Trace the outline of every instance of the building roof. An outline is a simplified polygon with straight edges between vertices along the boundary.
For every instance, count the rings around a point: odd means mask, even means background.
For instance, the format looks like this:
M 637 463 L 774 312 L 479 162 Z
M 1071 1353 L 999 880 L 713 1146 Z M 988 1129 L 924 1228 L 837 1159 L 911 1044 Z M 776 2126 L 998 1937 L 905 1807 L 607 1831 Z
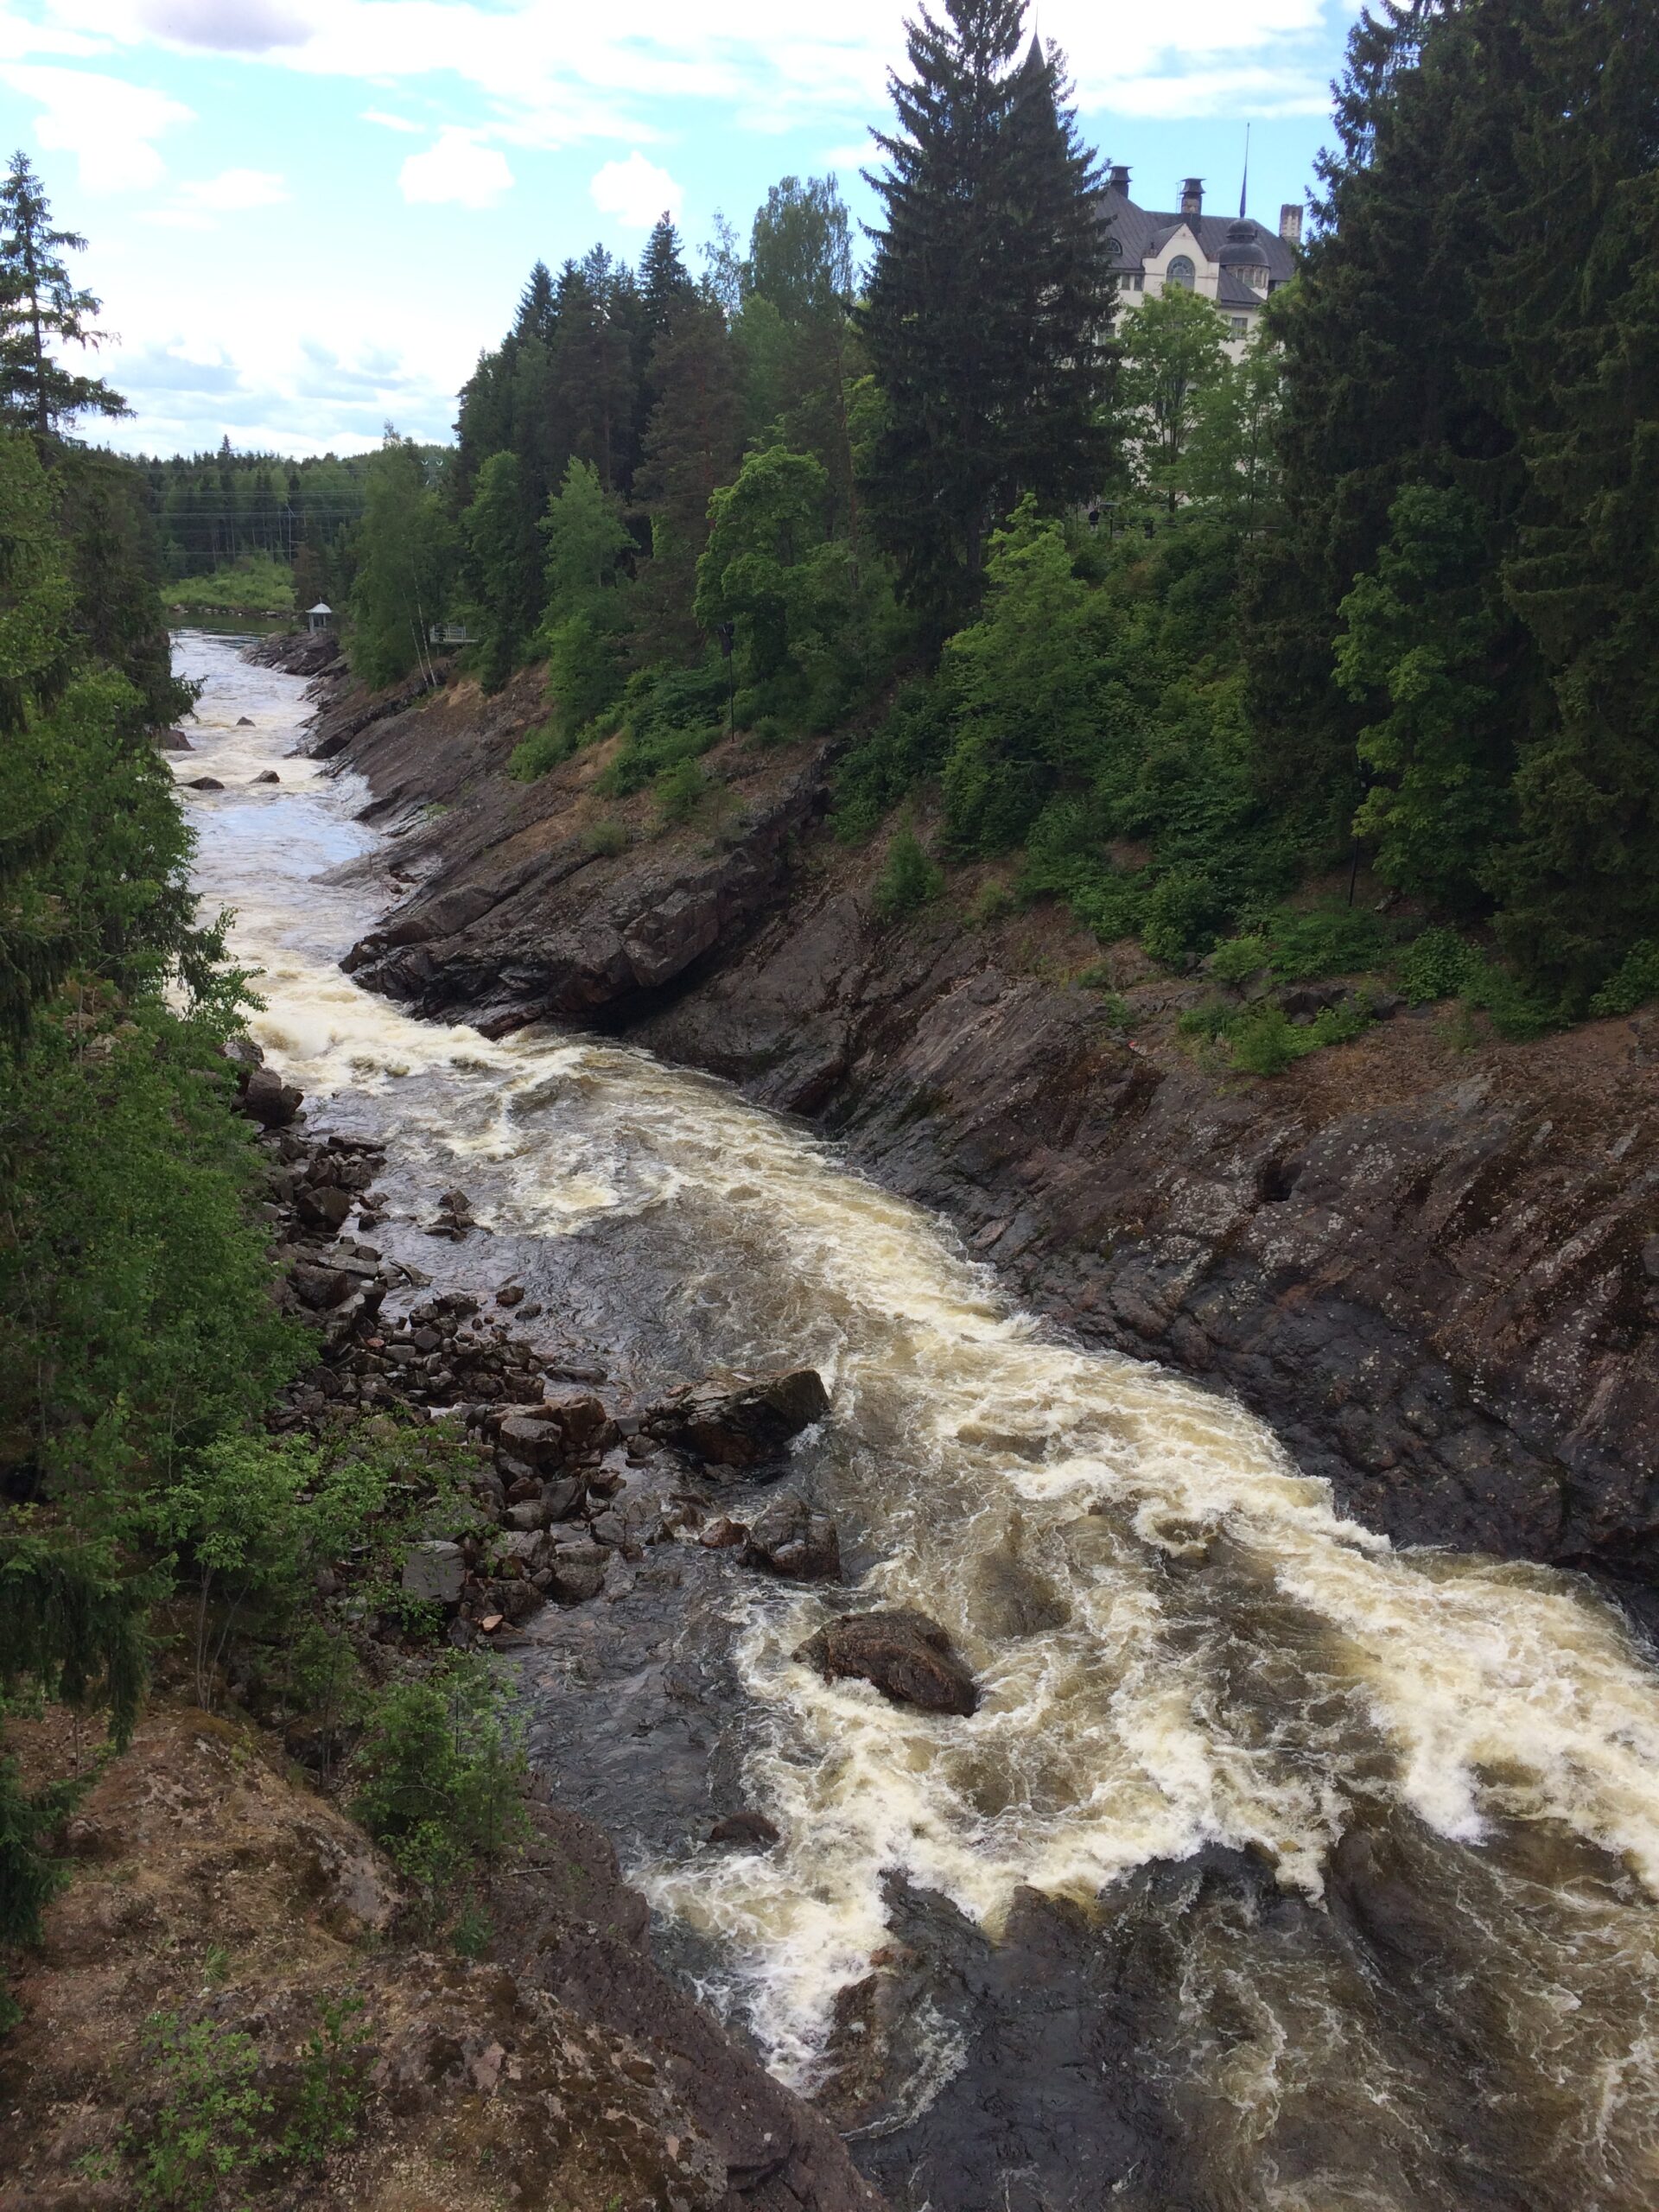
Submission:
M 320 601 L 307 611 L 311 615 L 321 614 L 325 615 L 331 614 L 333 610 L 327 603 Z
M 1254 308 L 1261 305 L 1262 296 L 1260 290 L 1249 285 L 1233 269 L 1224 267 L 1220 270 L 1217 282 L 1217 305 L 1224 308 Z
M 1212 264 L 1239 261 L 1242 240 L 1232 235 L 1241 229 L 1240 219 L 1224 214 L 1185 214 L 1142 209 L 1116 187 L 1109 185 L 1101 194 L 1104 217 L 1121 248 L 1117 267 L 1122 274 L 1143 270 L 1147 261 L 1158 256 L 1177 231 L 1185 226 L 1192 235 L 1205 257 Z M 1275 232 L 1251 218 L 1243 219 L 1259 251 L 1251 256 L 1253 264 L 1267 267 L 1270 286 L 1287 281 L 1295 272 L 1294 249 Z M 1260 295 L 1251 292 L 1247 303 L 1258 304 Z

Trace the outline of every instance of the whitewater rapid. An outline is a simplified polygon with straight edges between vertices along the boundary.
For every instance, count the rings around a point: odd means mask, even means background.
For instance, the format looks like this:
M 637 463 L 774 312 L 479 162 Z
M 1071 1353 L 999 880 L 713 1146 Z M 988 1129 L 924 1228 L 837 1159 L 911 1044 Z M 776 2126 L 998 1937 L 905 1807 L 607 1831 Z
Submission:
M 232 945 L 265 1000 L 252 1033 L 312 1101 L 376 1129 L 416 1183 L 463 1182 L 482 1223 L 543 1241 L 623 1218 L 671 1255 L 673 1327 L 712 1362 L 816 1364 L 831 1390 L 833 1419 L 804 1444 L 799 1471 L 871 1559 L 855 1603 L 917 1606 L 947 1625 L 983 1688 L 974 1718 L 933 1717 L 891 1705 L 861 1682 L 825 1683 L 791 1655 L 841 1597 L 733 1579 L 733 1650 L 745 1698 L 746 1797 L 783 1832 L 774 1851 L 660 1853 L 632 1869 L 658 1911 L 695 1932 L 724 1963 L 720 1986 L 784 2076 L 810 2089 L 818 2076 L 838 1993 L 868 1974 L 888 1933 L 886 1878 L 896 1869 L 995 1936 L 1022 1885 L 1090 1906 L 1132 1871 L 1220 1844 L 1263 1853 L 1285 1894 L 1322 1906 L 1331 1851 L 1359 1812 L 1406 1820 L 1420 1837 L 1426 1904 L 1470 1955 L 1471 2030 L 1499 2094 L 1539 2137 L 1496 2202 L 1630 2209 L 1658 2201 L 1659 1680 L 1620 1617 L 1580 1579 L 1529 1566 L 1396 1548 L 1345 1518 L 1257 1419 L 1156 1366 L 1070 1346 L 1025 1313 L 936 1220 L 847 1170 L 831 1148 L 722 1087 L 623 1046 L 537 1028 L 500 1041 L 410 1019 L 339 972 L 340 954 L 378 918 L 360 786 L 289 754 L 304 707 L 297 681 L 242 664 L 225 641 L 184 638 L 181 664 L 207 683 L 179 778 L 214 775 L 225 791 L 188 795 L 204 899 L 235 906 Z M 1191 1958 L 1192 2057 L 1233 2128 L 1233 2202 L 1305 2208 L 1459 2204 L 1433 2168 L 1402 2164 L 1417 2100 L 1459 2088 L 1420 2082 L 1405 2041 L 1325 1982 L 1270 1965 L 1265 1949 L 1250 1973 L 1250 2027 L 1215 2044 L 1204 2024 L 1236 1959 Z M 1276 2145 L 1288 2111 L 1357 2107 L 1313 2183 L 1287 2179 Z M 959 2031 L 939 2031 L 934 2061 L 942 2079 L 961 2058 Z

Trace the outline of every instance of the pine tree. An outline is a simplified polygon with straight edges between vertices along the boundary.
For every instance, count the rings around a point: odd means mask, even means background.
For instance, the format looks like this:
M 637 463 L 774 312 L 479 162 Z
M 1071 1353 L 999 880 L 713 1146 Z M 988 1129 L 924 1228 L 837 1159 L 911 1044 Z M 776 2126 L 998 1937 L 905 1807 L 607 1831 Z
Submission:
M 678 234 L 668 213 L 664 212 L 652 231 L 641 258 L 638 279 L 643 309 L 642 322 L 648 344 L 654 346 L 666 330 L 676 314 L 695 295 L 695 288 L 684 264 Z
M 131 412 L 126 403 L 105 381 L 69 372 L 53 355 L 52 346 L 97 346 L 103 334 L 89 326 L 101 306 L 90 292 L 74 287 L 63 256 L 85 250 L 86 239 L 75 233 L 52 228 L 50 204 L 25 155 L 19 150 L 0 189 L 0 421 L 26 424 L 44 439 L 61 423 L 87 412 L 118 417 Z
M 1054 505 L 1097 486 L 1107 459 L 1098 424 L 1116 295 L 1109 243 L 1096 211 L 1093 173 L 1077 145 L 1058 65 L 1036 46 L 1016 70 L 1023 0 L 948 0 L 944 22 L 923 12 L 907 29 L 911 79 L 889 78 L 899 128 L 876 138 L 889 167 L 869 179 L 886 210 L 861 323 L 887 414 L 872 466 L 871 505 L 880 537 L 896 557 L 903 594 L 942 628 L 957 620 L 979 594 L 988 534 L 1026 490 Z
M 709 502 L 715 492 L 734 477 L 741 448 L 741 413 L 731 341 L 719 307 L 698 298 L 684 306 L 656 351 L 654 369 L 662 391 L 651 418 L 636 489 L 644 502 L 652 529 L 652 556 L 640 572 L 641 644 L 649 655 L 695 652 L 701 640 L 693 613 L 697 563 L 708 538 Z
M 519 461 L 510 450 L 492 454 L 480 473 L 476 492 L 461 518 L 467 582 L 480 612 L 484 638 L 480 671 L 486 691 L 499 690 L 525 655 L 542 613 L 540 551 L 534 518 L 527 512 Z

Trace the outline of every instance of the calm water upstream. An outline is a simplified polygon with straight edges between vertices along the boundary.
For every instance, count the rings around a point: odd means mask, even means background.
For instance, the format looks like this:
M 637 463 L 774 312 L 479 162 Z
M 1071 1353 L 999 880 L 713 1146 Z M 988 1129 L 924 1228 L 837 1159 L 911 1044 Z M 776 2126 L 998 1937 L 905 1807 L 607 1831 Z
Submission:
M 207 683 L 180 778 L 211 772 L 227 788 L 187 797 L 204 898 L 237 908 L 233 944 L 268 1001 L 253 1033 L 332 1123 L 383 1135 L 401 1211 L 460 1182 L 498 1241 L 460 1263 L 566 1286 L 625 1381 L 755 1361 L 817 1364 L 832 1389 L 834 1421 L 804 1443 L 799 1472 L 851 1536 L 859 1604 L 918 1605 L 950 1628 L 985 1688 L 972 1720 L 921 1717 L 855 1683 L 828 1687 L 791 1657 L 828 1601 L 722 1570 L 717 1610 L 742 1795 L 784 1831 L 776 1851 L 715 1854 L 648 1808 L 652 1755 L 641 1749 L 636 1819 L 594 1751 L 592 1788 L 681 1956 L 788 2078 L 810 2089 L 823 2076 L 837 1999 L 895 1940 L 922 1961 L 868 2163 L 896 2204 L 953 2207 L 1543 2208 L 1592 2212 L 1659 2204 L 1659 1678 L 1616 1615 L 1575 1579 L 1525 1566 L 1398 1549 L 1342 1517 L 1256 1419 L 1156 1367 L 1073 1349 L 1020 1313 L 938 1222 L 850 1173 L 811 1135 L 632 1048 L 537 1029 L 501 1042 L 414 1020 L 357 988 L 335 963 L 380 911 L 359 786 L 287 755 L 306 712 L 298 681 L 241 664 L 232 640 L 185 634 L 180 664 Z M 1014 1974 L 1009 1915 L 1028 1931 L 1032 1889 L 1065 1904 Z M 390 1247 L 432 1263 L 411 1225 Z

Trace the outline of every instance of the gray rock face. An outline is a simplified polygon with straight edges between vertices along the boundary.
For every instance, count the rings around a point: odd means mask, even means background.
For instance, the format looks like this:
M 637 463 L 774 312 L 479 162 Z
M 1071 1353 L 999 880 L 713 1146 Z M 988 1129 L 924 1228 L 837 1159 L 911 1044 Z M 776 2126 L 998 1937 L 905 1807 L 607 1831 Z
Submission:
M 645 1418 L 644 1433 L 678 1453 L 718 1467 L 750 1468 L 776 1462 L 792 1439 L 830 1412 L 830 1401 L 820 1377 L 813 1370 L 800 1370 L 768 1380 L 748 1382 L 734 1389 L 710 1382 L 695 1385 L 651 1410 Z
M 796 1657 L 817 1668 L 827 1681 L 852 1676 L 868 1681 L 891 1700 L 931 1711 L 969 1717 L 980 1701 L 977 1687 L 944 1628 L 917 1611 L 897 1610 L 851 1614 L 833 1620 L 798 1650 Z
M 841 1563 L 838 1532 L 832 1518 L 812 1510 L 804 1500 L 791 1493 L 782 1493 L 769 1499 L 749 1529 L 744 1557 L 746 1564 L 795 1580 L 841 1580 Z
M 285 1084 L 276 1071 L 261 1065 L 249 1069 L 239 1098 L 240 1109 L 264 1128 L 272 1129 L 288 1127 L 294 1122 L 303 1102 L 303 1095 L 297 1088 Z
M 401 1584 L 405 1594 L 424 1601 L 447 1605 L 459 1604 L 465 1576 L 465 1561 L 461 1545 L 451 1541 L 435 1540 L 414 1544 L 405 1559 Z

